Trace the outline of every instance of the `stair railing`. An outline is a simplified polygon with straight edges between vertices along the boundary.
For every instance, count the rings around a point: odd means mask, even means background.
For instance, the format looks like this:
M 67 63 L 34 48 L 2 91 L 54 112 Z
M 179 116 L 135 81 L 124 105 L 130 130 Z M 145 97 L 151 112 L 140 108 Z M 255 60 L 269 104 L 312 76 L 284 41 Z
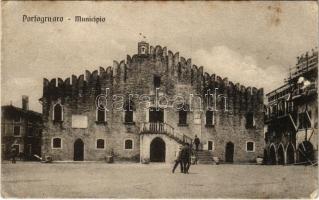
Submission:
M 168 135 L 168 136 L 178 140 L 181 142 L 186 143 L 186 142 L 191 144 L 192 140 L 193 139 L 184 134 L 178 134 L 178 133 L 174 131 L 174 127 L 167 123 L 157 122 L 143 122 L 140 131 L 140 133 L 147 133 L 147 132 L 155 134 L 164 134 Z

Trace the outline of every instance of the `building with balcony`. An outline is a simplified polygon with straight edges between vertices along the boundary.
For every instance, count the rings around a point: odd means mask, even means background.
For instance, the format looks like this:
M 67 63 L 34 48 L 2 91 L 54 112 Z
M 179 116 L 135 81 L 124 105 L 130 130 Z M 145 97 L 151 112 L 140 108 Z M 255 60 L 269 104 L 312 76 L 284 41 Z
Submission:
M 12 151 L 14 147 L 16 154 L 22 159 L 27 160 L 35 160 L 34 154 L 41 156 L 41 145 L 42 123 L 42 114 L 32 111 L 28 109 L 28 97 L 23 95 L 22 102 L 22 109 L 11 105 L 1 106 L 1 135 L 2 159 L 10 159 L 14 151 Z
M 265 120 L 265 124 L 267 128 L 265 137 L 266 141 L 265 158 L 266 162 L 270 164 L 281 164 L 308 163 L 312 164 L 316 163 L 318 154 L 318 95 L 317 91 L 318 77 L 318 51 L 313 50 L 311 54 L 307 53 L 297 58 L 297 62 L 295 66 L 290 69 L 290 73 L 286 80 L 284 85 L 267 94 L 268 102 Z
M 191 60 L 180 57 L 178 52 L 174 53 L 160 46 L 154 47 L 145 42 L 139 42 L 137 54 L 130 56 L 120 62 L 114 61 L 112 67 L 102 68 L 92 72 L 86 71 L 84 75 L 70 77 L 63 80 L 59 78 L 50 80 L 44 79 L 42 101 L 44 126 L 42 144 L 42 156 L 51 156 L 55 160 L 104 160 L 107 155 L 114 155 L 116 159 L 158 162 L 173 162 L 178 146 L 187 143 L 191 143 L 196 134 L 201 139 L 201 149 L 225 162 L 254 162 L 257 156 L 262 156 L 264 147 L 263 132 L 264 123 L 263 90 L 252 87 L 245 87 L 237 83 L 233 83 L 226 78 L 222 78 L 214 74 L 204 73 L 203 68 L 192 64 Z

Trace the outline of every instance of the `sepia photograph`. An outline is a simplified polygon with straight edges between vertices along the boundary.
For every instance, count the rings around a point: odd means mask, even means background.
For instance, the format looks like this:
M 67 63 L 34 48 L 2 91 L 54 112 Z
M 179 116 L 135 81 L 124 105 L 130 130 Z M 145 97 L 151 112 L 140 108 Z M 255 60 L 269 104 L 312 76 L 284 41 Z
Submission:
M 8 0 L 1 3 L 1 198 L 61 198 L 150 199 L 318 199 L 318 1 L 14 1 Z

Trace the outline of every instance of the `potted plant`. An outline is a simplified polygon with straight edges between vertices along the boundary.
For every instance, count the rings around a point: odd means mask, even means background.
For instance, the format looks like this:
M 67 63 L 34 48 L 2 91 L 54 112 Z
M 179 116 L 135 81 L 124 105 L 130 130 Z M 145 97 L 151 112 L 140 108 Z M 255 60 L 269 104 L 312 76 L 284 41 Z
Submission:
M 263 163 L 263 157 L 261 156 L 257 156 L 256 161 L 257 164 L 260 165 Z

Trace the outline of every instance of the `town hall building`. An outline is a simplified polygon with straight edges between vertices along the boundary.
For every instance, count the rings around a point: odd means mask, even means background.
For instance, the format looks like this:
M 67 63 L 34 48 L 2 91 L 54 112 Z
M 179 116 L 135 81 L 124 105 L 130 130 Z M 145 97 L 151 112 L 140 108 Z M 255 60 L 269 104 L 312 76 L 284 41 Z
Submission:
M 104 160 L 106 156 L 114 155 L 115 159 L 122 160 L 160 162 L 173 162 L 178 147 L 185 143 L 191 143 L 196 135 L 201 139 L 200 149 L 219 159 L 223 162 L 255 162 L 256 158 L 263 156 L 264 142 L 263 130 L 264 126 L 264 116 L 263 89 L 258 89 L 254 87 L 246 87 L 215 75 L 204 72 L 203 68 L 192 64 L 191 59 L 186 59 L 172 52 L 165 47 L 158 46 L 154 47 L 145 42 L 138 42 L 138 53 L 119 62 L 114 61 L 112 67 L 102 68 L 92 72 L 86 71 L 84 75 L 70 77 L 64 80 L 60 78 L 50 80 L 44 79 L 43 84 L 43 95 L 41 99 L 43 107 L 43 113 L 42 156 L 50 156 L 55 160 L 95 161 Z

